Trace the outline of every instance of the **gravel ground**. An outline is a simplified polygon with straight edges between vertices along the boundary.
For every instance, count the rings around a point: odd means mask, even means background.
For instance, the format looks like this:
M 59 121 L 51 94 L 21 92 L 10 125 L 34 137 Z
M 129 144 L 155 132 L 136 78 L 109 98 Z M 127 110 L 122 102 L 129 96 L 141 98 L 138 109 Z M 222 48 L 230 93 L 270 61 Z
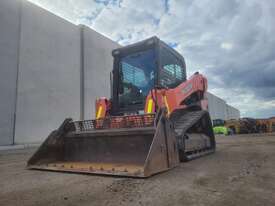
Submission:
M 252 135 L 233 136 L 225 137 L 221 136 L 217 137 L 217 153 L 187 163 L 183 163 L 178 167 L 165 173 L 159 174 L 147 179 L 142 179 L 100 176 L 49 172 L 30 170 L 25 169 L 27 159 L 31 156 L 34 151 L 33 149 L 0 152 L 0 205 L 11 205 L 15 206 L 36 205 L 46 206 L 55 205 L 145 205 L 207 205 L 236 206 L 234 205 L 249 206 L 257 205 L 261 206 L 266 205 L 275 206 L 275 134 L 271 135 Z

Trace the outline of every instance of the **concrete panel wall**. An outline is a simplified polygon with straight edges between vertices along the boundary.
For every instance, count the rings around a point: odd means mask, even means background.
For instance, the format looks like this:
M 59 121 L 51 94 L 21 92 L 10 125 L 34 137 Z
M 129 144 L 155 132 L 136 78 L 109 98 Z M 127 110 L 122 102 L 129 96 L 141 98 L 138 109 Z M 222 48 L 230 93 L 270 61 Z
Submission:
M 8 145 L 13 143 L 13 135 L 14 121 L 16 98 L 17 65 L 18 53 L 19 35 L 20 25 L 19 21 L 20 11 L 20 2 L 16 0 L 1 0 L 0 3 L 0 145 Z
M 227 120 L 232 119 L 239 119 L 240 117 L 240 111 L 237 109 L 229 105 L 222 99 L 210 93 L 207 93 L 208 102 L 209 110 L 210 115 L 212 120 L 217 119 Z
M 23 1 L 22 12 L 22 19 L 19 69 L 18 88 L 17 116 L 16 120 L 15 143 L 19 143 L 39 142 L 45 139 L 51 130 L 56 129 L 66 117 L 79 118 L 80 104 L 80 31 L 78 27 L 26 1 Z
M 226 103 L 225 101 L 210 93 L 207 93 L 208 102 L 209 112 L 212 120 L 217 119 L 221 119 L 225 120 L 227 116 L 226 109 Z
M 113 58 L 111 54 L 112 50 L 119 47 L 119 44 L 116 43 L 104 36 L 86 27 L 83 27 L 83 49 L 84 57 L 83 61 L 84 71 L 84 119 L 90 119 L 95 117 L 95 102 L 96 98 L 104 96 L 106 97 L 110 97 L 110 73 L 112 69 L 113 65 Z
M 240 117 L 240 111 L 233 107 L 229 105 L 228 104 L 226 109 L 227 111 L 227 116 L 226 120 L 235 119 L 239 119 Z

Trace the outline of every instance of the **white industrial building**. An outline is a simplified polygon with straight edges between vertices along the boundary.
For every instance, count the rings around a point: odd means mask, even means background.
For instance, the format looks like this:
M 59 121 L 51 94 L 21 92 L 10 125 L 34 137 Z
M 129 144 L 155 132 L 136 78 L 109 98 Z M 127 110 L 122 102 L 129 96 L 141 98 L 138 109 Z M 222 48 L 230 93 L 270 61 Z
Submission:
M 219 119 L 226 120 L 235 119 L 239 119 L 240 117 L 240 111 L 237 109 L 229 105 L 222 99 L 210 93 L 207 93 L 208 105 L 209 108 L 208 109 L 212 120 Z
M 0 145 L 39 143 L 45 139 L 51 130 L 55 129 L 66 117 L 92 119 L 94 112 L 94 99 L 102 95 L 110 96 L 109 83 L 109 73 L 112 68 L 112 60 L 111 51 L 120 46 L 115 42 L 87 27 L 75 25 L 29 2 L 21 0 L 0 0 L 0 7 L 0 117 Z M 239 118 L 240 114 L 238 110 L 228 105 L 221 99 L 208 93 L 209 109 L 212 119 L 224 119 Z

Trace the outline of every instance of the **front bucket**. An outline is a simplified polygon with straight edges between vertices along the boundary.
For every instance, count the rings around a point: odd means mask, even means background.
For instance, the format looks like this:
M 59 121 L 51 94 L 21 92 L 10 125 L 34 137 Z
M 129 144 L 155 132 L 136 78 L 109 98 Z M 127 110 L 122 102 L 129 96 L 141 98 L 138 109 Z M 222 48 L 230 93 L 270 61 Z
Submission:
M 159 121 L 156 125 L 144 127 L 113 129 L 78 131 L 72 128 L 72 121 L 66 119 L 60 128 L 52 133 L 28 162 L 28 167 L 34 169 L 74 172 L 81 173 L 88 173 L 125 176 L 142 177 L 147 177 L 153 174 L 161 172 L 173 167 L 179 164 L 178 154 L 176 140 L 174 136 L 168 121 Z

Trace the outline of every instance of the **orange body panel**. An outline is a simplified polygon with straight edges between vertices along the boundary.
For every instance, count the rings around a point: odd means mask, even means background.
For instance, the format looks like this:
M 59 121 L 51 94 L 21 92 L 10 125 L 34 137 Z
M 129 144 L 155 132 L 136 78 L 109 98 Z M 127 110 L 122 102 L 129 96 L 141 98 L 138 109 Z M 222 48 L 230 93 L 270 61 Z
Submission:
M 144 111 L 147 113 L 149 105 L 150 107 L 149 101 L 154 99 L 152 108 L 153 107 L 152 111 L 156 111 L 156 104 L 160 107 L 166 107 L 168 112 L 168 114 L 172 113 L 174 110 L 182 108 L 186 108 L 187 105 L 184 104 L 184 101 L 192 95 L 195 94 L 199 95 L 203 95 L 200 101 L 199 100 L 200 105 L 199 105 L 202 109 L 207 110 L 208 108 L 208 102 L 206 98 L 204 96 L 207 89 L 207 80 L 203 75 L 199 74 L 195 74 L 188 80 L 184 82 L 175 88 L 171 89 L 163 89 L 155 90 L 151 91 L 147 97 L 147 98 Z

